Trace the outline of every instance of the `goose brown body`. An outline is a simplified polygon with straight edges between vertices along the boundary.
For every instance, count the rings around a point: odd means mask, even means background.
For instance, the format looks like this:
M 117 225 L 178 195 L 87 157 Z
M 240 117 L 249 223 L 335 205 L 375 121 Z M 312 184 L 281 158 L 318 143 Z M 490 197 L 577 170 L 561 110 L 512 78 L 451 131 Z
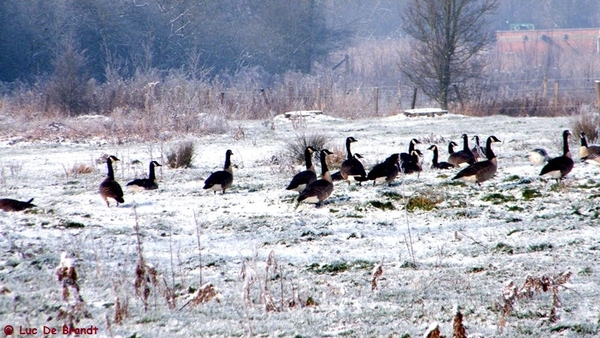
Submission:
M 420 144 L 421 142 L 414 138 L 409 142 L 408 152 L 406 153 L 400 153 L 400 161 L 407 162 L 409 162 L 413 160 L 413 156 L 411 155 L 413 151 L 414 149 L 415 151 L 415 146 L 416 144 Z
M 479 185 L 483 182 L 492 178 L 495 174 L 497 170 L 497 158 L 490 145 L 495 142 L 500 142 L 500 140 L 493 135 L 488 137 L 486 144 L 486 152 L 488 159 L 484 161 L 475 162 L 460 171 L 452 180 L 460 179 L 466 182 L 476 183 Z
M 420 173 L 422 171 L 422 167 L 420 162 L 420 156 L 422 156 L 422 154 L 418 149 L 414 149 L 411 153 L 411 160 L 409 161 L 401 161 L 400 164 L 400 171 L 404 173 L 405 174 Z
M 0 210 L 3 210 L 9 212 L 18 211 L 22 211 L 29 208 L 35 207 L 37 205 L 32 204 L 33 198 L 27 201 L 21 201 L 13 199 L 5 198 L 1 199 L 0 200 Z
M 571 134 L 568 130 L 564 130 L 562 135 L 563 139 L 563 155 L 550 159 L 546 165 L 542 169 L 539 176 L 548 175 L 557 180 L 557 183 L 562 179 L 568 174 L 570 173 L 574 166 L 574 163 L 571 157 L 571 154 L 569 149 L 568 138 Z
M 451 164 L 447 162 L 438 162 L 438 149 L 436 145 L 432 145 L 427 149 L 432 151 L 433 153 L 431 168 L 440 169 L 447 169 L 454 168 L 454 165 Z
M 109 198 L 115 200 L 118 207 L 119 203 L 124 203 L 123 195 L 124 197 L 123 191 L 119 183 L 115 181 L 114 177 L 114 173 L 112 163 L 120 160 L 116 157 L 112 155 L 106 159 L 108 173 L 106 178 L 101 183 L 99 187 L 99 192 L 103 200 L 104 200 L 108 207 L 110 207 Z
M 300 202 L 312 203 L 318 206 L 322 204 L 324 200 L 328 198 L 334 190 L 334 186 L 329 172 L 326 160 L 326 156 L 334 153 L 326 149 L 322 149 L 320 153 L 320 159 L 322 171 L 322 177 L 319 179 L 307 185 L 307 187 L 299 194 L 297 207 Z
M 581 143 L 579 151 L 580 160 L 587 163 L 600 166 L 600 146 L 596 145 L 588 145 L 587 138 L 583 130 L 580 134 L 580 139 Z
M 217 191 L 221 191 L 224 195 L 227 188 L 231 187 L 233 180 L 233 174 L 231 162 L 231 157 L 234 153 L 230 150 L 227 150 L 226 152 L 224 168 L 223 170 L 214 172 L 205 180 L 205 184 L 203 189 L 210 189 L 214 190 L 215 195 Z
M 366 173 L 363 164 L 358 160 L 363 156 L 356 157 L 352 155 L 351 148 L 351 143 L 358 141 L 353 137 L 347 137 L 346 141 L 347 159 L 342 162 L 340 169 L 340 175 L 342 179 L 348 181 L 348 185 L 353 181 L 359 181 L 359 184 L 366 179 Z
M 305 160 L 306 170 L 300 172 L 295 175 L 294 176 L 289 184 L 286 188 L 286 190 L 292 190 L 300 192 L 305 189 L 307 185 L 317 180 L 317 176 L 312 160 L 313 152 L 317 151 L 313 146 L 307 146 L 304 154 Z
M 465 133 L 461 136 L 463 139 L 463 149 L 459 151 L 449 152 L 448 162 L 457 167 L 463 167 L 471 164 L 475 162 L 475 158 L 471 150 L 468 145 L 468 137 Z
M 130 189 L 149 190 L 153 190 L 158 189 L 158 184 L 156 180 L 155 167 L 162 166 L 156 161 L 151 161 L 149 165 L 149 177 L 142 179 L 136 179 L 126 184 L 126 187 Z
M 369 172 L 367 176 L 368 180 L 373 180 L 373 187 L 377 182 L 381 182 L 383 181 L 391 185 L 391 182 L 398 176 L 399 172 L 399 166 L 400 154 L 396 153 L 388 157 L 385 161 L 374 166 Z

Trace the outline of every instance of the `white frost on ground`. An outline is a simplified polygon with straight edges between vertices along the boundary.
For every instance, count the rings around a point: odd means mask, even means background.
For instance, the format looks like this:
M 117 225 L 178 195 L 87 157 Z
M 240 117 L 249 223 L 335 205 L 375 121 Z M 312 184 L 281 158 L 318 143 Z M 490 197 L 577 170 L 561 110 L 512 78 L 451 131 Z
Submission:
M 333 336 L 422 336 L 431 323 L 438 322 L 443 335 L 451 336 L 454 306 L 459 305 L 470 337 L 555 336 L 592 336 L 598 332 L 600 297 L 598 286 L 600 169 L 577 162 L 563 188 L 537 176 L 540 169 L 527 162 L 528 151 L 542 146 L 554 157 L 561 151 L 561 132 L 571 126 L 570 118 L 513 118 L 501 116 L 478 118 L 449 114 L 444 116 L 411 118 L 402 116 L 349 120 L 314 114 L 298 120 L 277 116 L 271 121 L 235 121 L 230 124 L 245 132 L 241 138 L 227 134 L 185 138 L 194 141 L 197 151 L 192 169 L 157 168 L 159 190 L 127 194 L 122 206 L 108 209 L 96 191 L 106 172 L 106 163 L 95 161 L 104 154 L 114 154 L 122 160 L 115 168 L 116 178 L 123 186 L 132 179 L 146 176 L 150 159 L 165 162 L 164 156 L 177 142 L 115 145 L 99 139 L 59 142 L 21 142 L 10 139 L 0 140 L 0 196 L 26 200 L 33 197 L 37 208 L 25 213 L 0 213 L 0 325 L 39 327 L 62 325 L 59 312 L 65 305 L 54 271 L 64 250 L 74 260 L 89 317 L 80 318 L 80 326 L 96 325 L 102 335 L 139 336 Z M 357 138 L 352 150 L 363 155 L 366 170 L 392 153 L 406 151 L 410 139 L 417 138 L 424 142 L 417 146 L 424 154 L 424 173 L 397 178 L 395 186 L 348 185 L 337 181 L 334 192 L 322 208 L 302 204 L 295 210 L 294 193 L 284 190 L 293 173 L 272 161 L 290 140 L 302 134 L 327 134 L 340 149 L 347 135 Z M 446 159 L 448 140 L 459 142 L 463 132 L 484 139 L 493 134 L 503 142 L 494 144 L 500 167 L 495 178 L 478 186 L 450 183 L 452 173 L 429 169 L 431 153 L 425 149 L 436 141 L 442 161 Z M 501 318 L 498 305 L 509 280 L 521 287 L 527 277 L 553 276 L 569 270 L 573 274 L 566 288 L 560 287 L 559 321 L 547 323 L 552 303 L 552 292 L 542 292 L 516 303 L 502 330 L 498 325 Z M 144 259 L 161 273 L 165 283 L 177 292 L 177 307 L 170 311 L 162 294 L 153 287 L 147 312 L 134 290 L 135 268 L 138 258 L 134 228 L 136 220 L 141 229 Z M 224 195 L 202 190 L 203 180 L 213 171 L 222 169 L 226 149 L 233 149 L 234 186 Z M 212 282 L 220 300 L 182 308 L 195 288 Z M 424 196 L 440 200 L 435 209 L 409 212 L 404 208 L 410 196 Z M 120 324 L 113 323 L 116 296 L 128 301 L 129 316 Z M 376 291 L 371 290 L 371 269 L 382 262 L 384 268 Z M 69 174 L 77 163 L 94 167 L 92 174 Z M 266 311 L 265 282 L 278 311 Z M 269 253 L 275 258 L 277 270 L 265 275 Z M 381 210 L 370 202 L 390 203 L 396 210 Z M 570 141 L 572 153 L 577 157 L 578 137 Z M 197 244 L 197 227 L 200 231 L 201 263 Z M 540 193 L 531 198 L 523 197 L 526 190 Z

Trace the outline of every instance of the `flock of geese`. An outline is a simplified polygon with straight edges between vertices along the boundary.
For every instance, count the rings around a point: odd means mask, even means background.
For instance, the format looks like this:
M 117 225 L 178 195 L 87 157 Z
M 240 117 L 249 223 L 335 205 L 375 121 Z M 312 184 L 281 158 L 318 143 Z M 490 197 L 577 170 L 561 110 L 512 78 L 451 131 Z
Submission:
M 296 208 L 301 202 L 315 204 L 319 207 L 334 191 L 334 181 L 356 182 L 360 185 L 364 182 L 373 181 L 373 185 L 386 182 L 389 186 L 400 173 L 407 174 L 418 173 L 422 171 L 421 157 L 424 155 L 415 146 L 421 142 L 416 139 L 410 140 L 407 153 L 393 153 L 382 162 L 377 164 L 367 173 L 361 161 L 362 155 L 351 152 L 351 144 L 357 141 L 354 137 L 347 137 L 346 142 L 347 158 L 342 162 L 339 171 L 330 174 L 327 163 L 327 156 L 333 154 L 329 149 L 319 150 L 312 146 L 307 146 L 304 153 L 306 169 L 294 175 L 286 189 L 299 192 Z M 479 184 L 493 178 L 497 170 L 497 160 L 491 144 L 501 141 L 493 134 L 486 139 L 485 147 L 480 146 L 479 137 L 474 135 L 475 146 L 470 148 L 468 134 L 462 134 L 463 148 L 457 151 L 458 144 L 452 141 L 448 145 L 448 160 L 440 162 L 437 145 L 428 146 L 428 150 L 432 151 L 431 169 L 446 170 L 456 168 L 460 169 L 452 179 Z M 539 175 L 547 175 L 559 182 L 573 170 L 574 164 L 569 148 L 568 139 L 571 134 L 568 129 L 562 132 L 563 154 L 551 159 L 543 148 L 536 148 L 529 153 L 529 160 L 535 165 L 544 165 Z M 107 177 L 99 184 L 99 192 L 106 205 L 110 207 L 109 199 L 115 200 L 117 206 L 124 201 L 124 191 L 114 177 L 113 163 L 119 160 L 115 155 L 107 156 Z M 225 154 L 225 162 L 223 170 L 211 173 L 204 183 L 203 189 L 212 189 L 215 194 L 220 190 L 223 195 L 233 182 L 233 175 L 231 159 L 233 152 L 228 149 Z M 149 163 L 149 178 L 137 179 L 127 183 L 126 187 L 131 190 L 152 190 L 159 189 L 155 174 L 155 167 L 162 166 L 156 160 Z M 600 146 L 588 145 L 585 133 L 580 132 L 581 145 L 579 151 L 581 161 L 600 166 Z M 0 202 L 0 210 L 9 211 L 21 211 L 35 206 L 32 199 L 25 201 L 3 198 Z M 319 152 L 321 168 L 321 178 L 317 177 L 316 171 L 312 162 L 313 154 Z
M 312 160 L 312 154 L 318 150 L 311 146 L 306 147 L 305 154 L 306 170 L 295 175 L 286 189 L 299 191 L 297 206 L 302 202 L 320 205 L 330 196 L 334 189 L 334 181 L 358 182 L 373 181 L 373 186 L 378 182 L 386 182 L 389 186 L 400 173 L 407 174 L 418 173 L 422 171 L 422 164 L 420 159 L 423 155 L 414 145 L 422 143 L 416 139 L 409 141 L 408 153 L 395 153 L 391 155 L 382 162 L 377 164 L 367 173 L 361 161 L 362 155 L 351 152 L 351 144 L 357 141 L 354 137 L 347 137 L 346 142 L 347 157 L 342 163 L 339 171 L 330 174 L 327 165 L 326 156 L 333 153 L 326 149 L 320 150 L 321 178 L 318 180 Z M 481 147 L 478 135 L 473 137 L 476 147 L 470 148 L 468 134 L 462 134 L 463 149 L 456 151 L 457 144 L 451 140 L 448 146 L 449 155 L 447 161 L 440 162 L 437 145 L 432 145 L 428 148 L 433 154 L 431 164 L 432 169 L 446 170 L 456 168 L 461 168 L 451 180 L 459 180 L 480 185 L 484 182 L 494 177 L 498 168 L 496 156 L 492 148 L 492 144 L 500 141 L 495 135 L 487 137 L 485 147 Z M 551 159 L 543 148 L 536 148 L 529 153 L 529 160 L 536 165 L 544 165 L 539 175 L 547 175 L 559 182 L 573 170 L 574 163 L 569 148 L 568 139 L 571 134 L 567 129 L 562 132 L 563 154 Z M 580 157 L 582 161 L 596 165 L 600 165 L 600 146 L 588 146 L 587 139 L 585 133 L 581 132 Z

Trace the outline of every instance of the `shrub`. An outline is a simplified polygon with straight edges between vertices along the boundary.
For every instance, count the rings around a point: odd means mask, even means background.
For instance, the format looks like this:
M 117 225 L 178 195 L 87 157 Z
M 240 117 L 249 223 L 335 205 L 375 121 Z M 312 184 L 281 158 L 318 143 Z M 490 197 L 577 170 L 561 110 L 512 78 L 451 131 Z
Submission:
M 181 143 L 167 155 L 167 164 L 172 168 L 190 168 L 192 164 L 193 158 L 195 154 L 195 147 L 193 141 L 189 141 Z
M 289 141 L 285 146 L 285 155 L 292 159 L 293 163 L 304 163 L 304 153 L 307 146 L 312 146 L 319 150 L 324 149 L 326 145 L 330 140 L 330 138 L 324 135 L 320 134 L 311 134 L 309 135 L 303 134 L 297 136 Z
M 572 123 L 572 130 L 574 137 L 578 138 L 581 132 L 584 132 L 587 137 L 589 143 L 595 143 L 598 139 L 599 134 L 598 127 L 600 123 L 600 112 L 596 109 L 592 107 L 588 106 L 584 106 L 580 108 L 579 113 L 574 119 Z

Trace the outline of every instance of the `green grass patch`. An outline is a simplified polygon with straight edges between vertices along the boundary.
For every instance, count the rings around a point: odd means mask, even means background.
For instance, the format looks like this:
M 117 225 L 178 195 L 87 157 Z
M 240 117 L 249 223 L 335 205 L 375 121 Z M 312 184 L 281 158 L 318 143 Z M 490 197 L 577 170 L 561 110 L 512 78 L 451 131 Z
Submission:
M 579 274 L 577 275 L 586 276 L 591 276 L 593 272 L 592 268 L 590 267 L 585 267 L 577 273 Z
M 65 228 L 83 228 L 86 226 L 82 223 L 73 221 L 66 220 L 62 220 L 59 222 L 59 226 L 61 226 Z
M 524 208 L 514 205 L 507 208 L 509 210 L 507 211 L 520 212 L 524 211 Z
M 508 177 L 503 181 L 506 182 L 519 181 L 520 179 L 521 178 L 517 175 L 512 175 Z
M 392 191 L 384 191 L 381 195 L 387 198 L 393 200 L 397 200 L 395 201 L 402 199 L 402 197 L 399 193 Z
M 417 269 L 417 267 L 416 263 L 408 261 L 404 261 L 400 266 L 400 268 L 404 268 Z
M 434 209 L 439 202 L 439 201 L 435 200 L 422 196 L 416 196 L 418 197 L 413 197 L 409 198 L 408 202 L 406 207 L 408 211 L 414 211 L 417 209 L 428 211 L 430 211 Z
M 491 203 L 496 205 L 498 204 L 502 204 L 508 202 L 516 201 L 515 197 L 511 195 L 504 195 L 500 193 L 493 193 L 483 197 L 483 201 L 491 202 Z
M 535 199 L 533 198 L 541 197 L 542 195 L 538 190 L 534 189 L 525 189 L 522 193 L 522 195 L 523 199 L 528 200 Z
M 314 263 L 307 266 L 307 270 L 314 272 L 318 274 L 329 274 L 334 275 L 351 270 L 365 270 L 369 271 L 373 269 L 375 263 L 364 260 L 357 260 L 352 262 L 340 261 L 336 261 L 328 264 L 324 264 Z
M 541 243 L 537 244 L 533 244 L 529 246 L 529 251 L 532 252 L 536 252 L 547 251 L 553 249 L 553 245 L 549 243 Z
M 376 208 L 383 210 L 396 210 L 396 209 L 390 201 L 386 202 L 382 202 L 374 200 L 368 202 L 370 205 Z
M 498 243 L 497 243 L 493 250 L 497 252 L 503 253 L 511 255 L 514 254 L 515 251 L 514 247 L 510 245 L 505 243 L 500 242 Z

